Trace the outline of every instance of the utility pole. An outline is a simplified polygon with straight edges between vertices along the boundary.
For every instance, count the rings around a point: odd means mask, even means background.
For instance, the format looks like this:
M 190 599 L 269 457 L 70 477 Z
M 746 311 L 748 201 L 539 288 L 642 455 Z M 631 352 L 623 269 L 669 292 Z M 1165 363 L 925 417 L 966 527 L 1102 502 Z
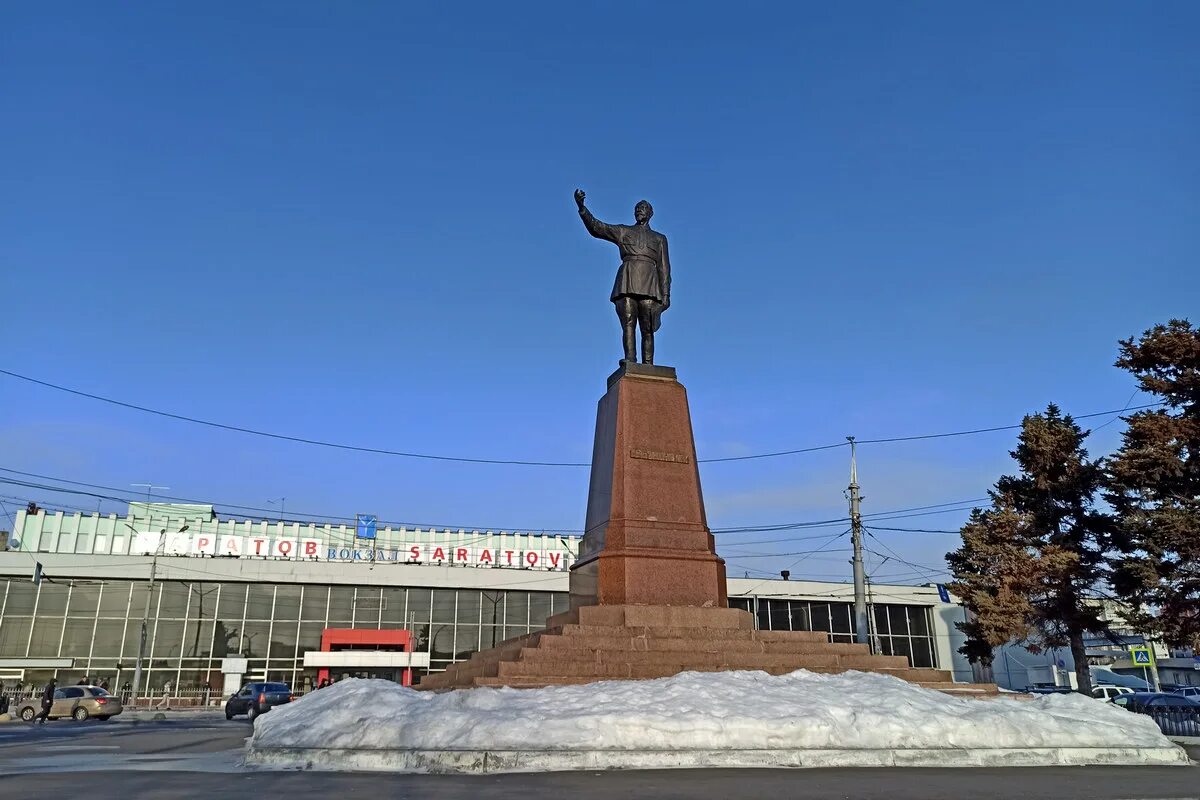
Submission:
M 856 627 L 856 642 L 871 645 L 867 600 L 865 572 L 863 558 L 863 532 L 860 507 L 861 499 L 856 466 L 856 445 L 854 436 L 847 436 L 851 449 L 850 483 L 848 489 L 853 550 L 854 609 Z
M 140 690 L 147 635 L 148 621 L 156 576 L 157 557 L 164 544 L 164 538 L 167 532 L 165 528 L 160 531 L 158 543 L 153 552 L 145 604 L 140 630 L 139 644 L 134 675 L 129 702 L 131 709 L 136 710 L 136 703 Z M 187 532 L 189 526 L 185 524 L 180 528 L 179 533 Z

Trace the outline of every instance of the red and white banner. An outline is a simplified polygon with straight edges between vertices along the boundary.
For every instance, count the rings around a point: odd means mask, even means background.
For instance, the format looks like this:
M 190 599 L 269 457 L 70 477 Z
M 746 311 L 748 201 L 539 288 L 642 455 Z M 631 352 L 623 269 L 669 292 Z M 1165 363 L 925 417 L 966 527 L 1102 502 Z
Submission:
M 572 552 L 566 547 L 552 540 L 535 549 L 523 549 L 508 547 L 427 543 L 410 543 L 391 548 L 334 547 L 317 538 L 278 538 L 201 533 L 187 534 L 164 534 L 149 532 L 137 532 L 129 551 L 131 555 L 150 555 L 156 551 L 161 555 L 242 557 L 299 560 L 364 561 L 395 563 L 547 570 L 565 570 L 574 559 Z

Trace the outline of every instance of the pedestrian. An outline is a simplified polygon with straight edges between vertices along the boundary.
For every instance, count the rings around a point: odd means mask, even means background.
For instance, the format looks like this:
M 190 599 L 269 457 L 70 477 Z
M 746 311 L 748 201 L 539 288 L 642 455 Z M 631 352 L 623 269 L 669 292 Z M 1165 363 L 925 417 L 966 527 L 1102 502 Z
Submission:
M 164 685 L 162 699 L 157 707 L 160 708 L 170 709 L 170 696 L 173 688 L 172 683 L 169 679 Z
M 102 679 L 99 683 L 99 687 L 107 692 L 109 689 L 109 684 L 107 679 Z
M 79 686 L 85 686 L 89 685 L 89 681 L 87 676 L 85 676 L 79 680 L 76 685 Z
M 41 711 L 34 719 L 41 724 L 45 724 L 52 707 L 54 701 L 56 690 L 56 680 L 52 677 L 43 690 L 41 704 Z

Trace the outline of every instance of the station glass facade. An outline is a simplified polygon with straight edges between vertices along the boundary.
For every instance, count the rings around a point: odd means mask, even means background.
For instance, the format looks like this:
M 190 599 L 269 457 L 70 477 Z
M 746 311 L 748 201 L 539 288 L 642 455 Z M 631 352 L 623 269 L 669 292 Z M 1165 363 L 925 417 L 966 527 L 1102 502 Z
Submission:
M 303 668 L 304 652 L 320 650 L 322 631 L 327 628 L 406 628 L 415 632 L 416 651 L 430 654 L 430 669 L 436 671 L 481 649 L 543 627 L 547 617 L 568 608 L 567 592 L 484 590 L 302 584 L 159 581 L 150 593 L 146 581 L 114 580 L 63 580 L 35 585 L 26 578 L 0 579 L 0 657 L 74 657 L 75 669 L 56 671 L 60 685 L 86 676 L 106 679 L 114 690 L 132 680 L 147 597 L 150 601 L 143 686 L 160 691 L 169 681 L 175 689 L 208 687 L 219 692 L 222 684 L 221 659 L 239 654 L 249 659 L 248 677 L 283 681 L 300 690 L 314 682 L 317 671 Z M 50 671 L 26 670 L 25 681 L 37 685 L 51 677 Z
M 729 598 L 729 605 L 747 610 L 756 615 L 757 628 L 771 630 L 828 631 L 833 642 L 855 642 L 856 627 L 852 603 L 760 598 Z M 870 634 L 876 645 L 876 652 L 885 655 L 902 655 L 908 657 L 913 667 L 938 667 L 931 615 L 929 607 L 891 604 L 872 604 L 873 628 Z
M 304 652 L 320 650 L 325 628 L 404 628 L 414 631 L 417 652 L 428 653 L 432 672 L 507 639 L 543 628 L 547 616 L 568 609 L 568 593 L 506 589 L 423 588 L 251 582 L 159 581 L 151 592 L 146 581 L 83 579 L 43 581 L 39 587 L 26 578 L 0 578 L 0 658 L 74 658 L 74 669 L 56 671 L 60 684 L 86 677 L 106 679 L 114 690 L 132 681 L 142 618 L 150 597 L 143 685 L 148 691 L 160 691 L 169 682 L 175 690 L 222 689 L 221 659 L 239 654 L 249 660 L 247 679 L 280 680 L 302 691 L 316 681 L 316 669 L 304 670 Z M 760 629 L 828 631 L 833 641 L 854 642 L 854 621 L 850 602 L 730 597 L 730 605 L 751 611 Z M 930 608 L 916 605 L 874 604 L 874 631 L 878 653 L 908 656 L 915 667 L 938 667 Z M 39 686 L 54 673 L 28 668 L 23 682 Z

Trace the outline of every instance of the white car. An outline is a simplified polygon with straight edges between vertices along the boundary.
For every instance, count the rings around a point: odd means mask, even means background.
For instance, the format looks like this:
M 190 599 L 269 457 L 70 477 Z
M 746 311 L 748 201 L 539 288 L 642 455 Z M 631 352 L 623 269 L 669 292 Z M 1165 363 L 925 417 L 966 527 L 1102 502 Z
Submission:
M 1174 693 L 1195 699 L 1200 700 L 1200 686 L 1194 686 L 1177 689 Z
M 1124 694 L 1130 694 L 1135 691 L 1131 688 L 1122 686 L 1108 685 L 1099 685 L 1092 688 L 1092 697 L 1106 701 L 1111 701 L 1118 696 Z

